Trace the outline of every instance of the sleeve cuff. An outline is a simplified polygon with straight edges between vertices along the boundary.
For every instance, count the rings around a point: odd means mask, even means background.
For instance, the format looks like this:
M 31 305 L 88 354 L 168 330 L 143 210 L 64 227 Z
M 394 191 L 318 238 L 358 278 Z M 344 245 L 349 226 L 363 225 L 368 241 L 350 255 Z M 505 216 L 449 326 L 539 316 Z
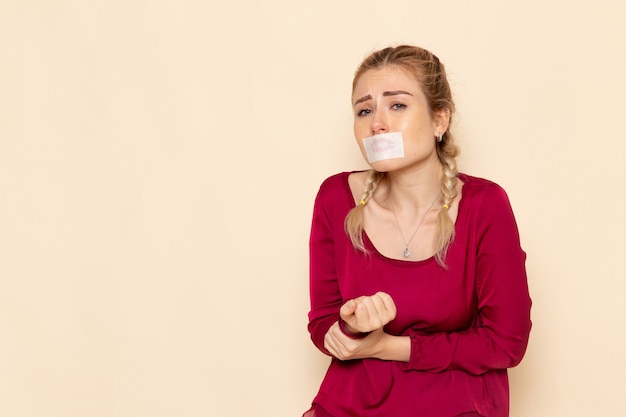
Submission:
M 368 336 L 371 332 L 365 332 L 353 333 L 349 331 L 345 328 L 347 323 L 341 318 L 339 318 L 338 323 L 339 323 L 339 327 L 343 334 L 352 339 L 359 340 L 357 339 L 362 339 Z

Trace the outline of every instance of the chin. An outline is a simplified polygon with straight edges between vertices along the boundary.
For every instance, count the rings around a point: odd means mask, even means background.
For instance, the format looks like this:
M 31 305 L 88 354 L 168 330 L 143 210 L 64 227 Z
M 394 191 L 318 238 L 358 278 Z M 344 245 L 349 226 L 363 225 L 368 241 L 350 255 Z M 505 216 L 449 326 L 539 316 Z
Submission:
M 402 168 L 406 165 L 404 158 L 396 158 L 390 159 L 382 160 L 369 164 L 373 169 L 379 172 L 388 172 L 396 170 Z

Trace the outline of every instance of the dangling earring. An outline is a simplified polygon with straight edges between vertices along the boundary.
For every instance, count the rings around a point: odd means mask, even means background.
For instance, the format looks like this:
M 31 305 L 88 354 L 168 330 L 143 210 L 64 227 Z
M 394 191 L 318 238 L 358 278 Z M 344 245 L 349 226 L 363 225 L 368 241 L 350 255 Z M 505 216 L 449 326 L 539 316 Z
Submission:
M 436 141 L 438 142 L 436 143 L 441 143 L 443 140 L 443 133 L 440 132 L 437 137 Z

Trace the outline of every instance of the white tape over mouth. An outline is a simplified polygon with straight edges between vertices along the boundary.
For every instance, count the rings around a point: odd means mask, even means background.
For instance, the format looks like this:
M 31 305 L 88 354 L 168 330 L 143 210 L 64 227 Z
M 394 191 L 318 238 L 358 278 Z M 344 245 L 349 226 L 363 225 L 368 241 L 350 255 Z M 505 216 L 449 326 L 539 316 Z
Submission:
M 369 164 L 377 161 L 404 157 L 403 138 L 402 132 L 390 132 L 376 135 L 364 138 L 363 142 Z

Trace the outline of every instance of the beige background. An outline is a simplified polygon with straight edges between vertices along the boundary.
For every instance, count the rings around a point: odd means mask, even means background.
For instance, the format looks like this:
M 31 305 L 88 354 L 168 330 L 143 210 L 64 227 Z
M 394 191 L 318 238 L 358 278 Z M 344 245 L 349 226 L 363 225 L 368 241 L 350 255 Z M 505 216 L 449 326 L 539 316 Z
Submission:
M 329 361 L 312 347 L 306 332 L 308 231 L 314 195 L 322 179 L 335 172 L 365 167 L 352 137 L 349 98 L 352 73 L 360 60 L 373 49 L 407 41 L 432 49 L 447 65 L 459 109 L 456 128 L 463 151 L 461 170 L 497 181 L 509 191 L 528 256 L 529 279 L 534 300 L 532 341 L 523 364 L 511 371 L 512 417 L 614 416 L 623 412 L 626 367 L 624 234 L 624 98 L 626 94 L 626 9 L 622 0 L 586 2 L 532 0 L 521 2 L 483 1 L 426 2 L 245 0 L 230 2 L 157 0 L 95 1 L 0 0 L 0 417 L 298 416 L 308 407 Z

